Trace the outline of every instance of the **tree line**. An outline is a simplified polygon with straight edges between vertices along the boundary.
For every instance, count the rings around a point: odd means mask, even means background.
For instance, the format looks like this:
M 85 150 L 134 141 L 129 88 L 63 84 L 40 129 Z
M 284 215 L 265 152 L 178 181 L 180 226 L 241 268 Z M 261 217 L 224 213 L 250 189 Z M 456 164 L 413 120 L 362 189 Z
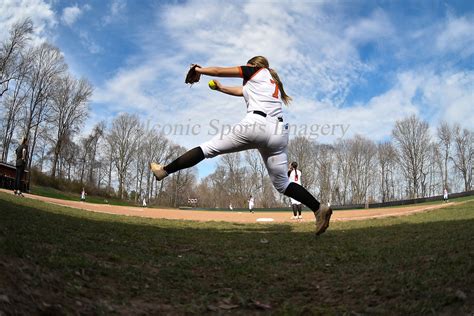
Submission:
M 451 125 L 442 121 L 436 128 L 436 132 L 432 134 L 428 123 L 413 115 L 396 122 L 392 130 L 391 140 L 377 143 L 361 135 L 339 140 L 332 144 L 321 144 L 304 137 L 297 137 L 290 140 L 288 148 L 289 162 L 297 161 L 302 174 L 302 184 L 317 196 L 320 201 L 340 205 L 372 203 L 442 195 L 445 188 L 450 192 L 472 191 L 472 179 L 474 163 L 474 132 L 457 124 Z M 259 207 L 287 206 L 288 201 L 274 190 L 266 173 L 265 166 L 255 150 L 242 153 L 229 154 L 221 158 L 215 171 L 200 181 L 195 190 L 203 205 L 214 207 L 226 207 L 230 202 L 234 206 L 245 206 L 247 197 L 251 194 L 255 196 Z
M 84 78 L 75 78 L 70 72 L 62 54 L 58 48 L 46 42 L 36 46 L 29 44 L 33 30 L 33 22 L 28 18 L 13 25 L 9 38 L 2 43 L 0 59 L 0 99 L 2 107 L 1 146 L 1 161 L 7 161 L 15 141 L 13 136 L 25 137 L 29 139 L 30 153 L 28 169 L 32 166 L 36 154 L 46 155 L 46 142 L 51 149 L 47 157 L 52 160 L 51 176 L 56 178 L 60 156 L 68 142 L 78 131 L 82 123 L 88 118 L 88 103 L 93 91 L 91 84 Z
M 72 76 L 59 49 L 48 43 L 33 46 L 30 42 L 33 26 L 31 20 L 26 19 L 12 26 L 9 38 L 2 43 L 0 54 L 1 161 L 13 161 L 13 152 L 22 136 L 28 135 L 30 142 L 29 168 L 54 180 L 66 181 L 87 187 L 89 192 L 140 202 L 145 198 L 147 202 L 167 206 L 186 205 L 189 198 L 197 199 L 200 207 L 245 207 L 250 193 L 256 198 L 257 207 L 287 206 L 288 201 L 273 188 L 264 165 L 257 151 L 229 154 L 218 158 L 216 171 L 198 181 L 196 168 L 179 171 L 159 183 L 155 180 L 148 167 L 150 160 L 167 164 L 187 150 L 183 146 L 177 145 L 157 130 L 147 128 L 137 115 L 123 113 L 108 122 L 97 123 L 88 135 L 81 134 L 80 130 L 89 115 L 89 103 L 94 87 L 85 79 Z M 390 140 L 378 143 L 359 135 L 329 144 L 321 144 L 304 137 L 293 138 L 288 146 L 289 162 L 297 161 L 303 173 L 303 184 L 322 201 L 341 205 L 391 201 L 401 199 L 440 195 L 446 187 L 449 192 L 471 190 L 474 154 L 474 131 L 459 126 L 441 122 L 433 133 L 428 123 L 413 115 L 395 123 Z

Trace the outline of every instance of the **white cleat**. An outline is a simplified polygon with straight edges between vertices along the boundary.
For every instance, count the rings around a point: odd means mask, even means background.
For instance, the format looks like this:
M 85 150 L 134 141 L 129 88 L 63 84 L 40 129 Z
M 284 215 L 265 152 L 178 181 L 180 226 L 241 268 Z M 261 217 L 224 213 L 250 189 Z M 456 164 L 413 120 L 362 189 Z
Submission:
M 303 218 L 301 214 L 300 216 L 299 214 L 298 219 L 302 219 Z
M 163 179 L 168 176 L 168 173 L 164 170 L 164 166 L 153 162 L 150 163 L 150 168 L 154 175 L 157 180 L 159 181 Z
M 298 217 L 296 216 L 292 216 L 291 219 L 294 220 L 298 219 Z

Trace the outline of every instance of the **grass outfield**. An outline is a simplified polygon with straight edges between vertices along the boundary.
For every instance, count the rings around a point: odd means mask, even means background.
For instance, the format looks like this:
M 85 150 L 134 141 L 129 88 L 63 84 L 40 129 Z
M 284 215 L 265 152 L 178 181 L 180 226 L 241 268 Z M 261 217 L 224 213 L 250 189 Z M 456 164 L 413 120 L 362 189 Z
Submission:
M 50 187 L 36 186 L 32 186 L 31 190 L 31 194 L 53 198 L 65 200 L 80 201 L 80 197 L 81 193 L 80 192 L 76 193 L 67 192 L 58 190 Z M 138 206 L 134 202 L 130 202 L 122 200 L 115 198 L 106 198 L 98 196 L 86 195 L 86 201 L 90 203 L 102 204 L 106 204 L 126 206 Z
M 158 220 L 93 213 L 49 204 L 0 192 L 0 314 L 176 314 L 218 312 L 246 314 L 264 311 L 277 314 L 357 315 L 361 314 L 402 315 L 414 314 L 471 315 L 474 311 L 474 201 L 429 212 L 397 218 L 334 223 L 324 235 L 314 238 L 314 224 L 244 224 Z
M 76 194 L 74 193 L 61 191 L 53 188 L 40 186 L 32 186 L 31 194 L 64 200 L 76 201 L 80 201 L 80 194 Z M 88 196 L 86 198 L 86 202 L 90 203 L 137 207 L 141 207 L 141 203 L 137 204 L 131 201 L 126 201 L 116 198 L 105 199 L 104 197 L 94 196 Z M 235 212 L 249 212 L 248 208 L 235 208 L 231 210 L 227 208 L 190 208 L 182 207 L 179 209 L 192 211 L 201 210 L 205 211 L 226 212 L 232 213 Z M 395 206 L 389 206 L 383 208 L 395 208 L 417 206 L 426 206 L 439 204 L 441 200 L 435 201 Z M 279 212 L 286 213 L 291 212 L 291 207 L 281 208 L 276 209 L 266 208 L 256 208 L 255 211 L 262 212 Z M 472 195 L 471 196 L 450 199 L 450 202 L 461 202 L 473 199 Z M 170 207 L 166 207 L 154 205 L 148 205 L 148 208 L 173 209 Z M 303 207 L 303 210 L 308 211 L 307 207 Z M 354 211 L 358 211 L 361 209 L 351 209 Z M 348 210 L 344 209 L 344 211 L 350 211 Z

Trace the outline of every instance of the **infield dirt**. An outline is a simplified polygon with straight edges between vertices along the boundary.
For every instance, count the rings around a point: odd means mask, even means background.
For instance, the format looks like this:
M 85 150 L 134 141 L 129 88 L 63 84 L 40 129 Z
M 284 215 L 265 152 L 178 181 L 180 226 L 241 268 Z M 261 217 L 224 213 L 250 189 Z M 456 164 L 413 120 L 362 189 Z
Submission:
M 247 212 L 225 211 L 209 211 L 187 210 L 164 208 L 147 208 L 99 204 L 76 201 L 64 200 L 28 194 L 24 194 L 26 198 L 34 199 L 57 205 L 65 206 L 88 211 L 119 215 L 183 220 L 206 221 L 219 221 L 243 223 L 254 223 L 260 218 L 272 218 L 274 222 L 278 223 L 287 222 L 297 222 L 290 218 L 292 214 L 290 208 L 287 212 L 258 212 L 258 210 L 254 213 Z M 335 211 L 331 217 L 331 221 L 342 221 L 361 220 L 379 218 L 408 215 L 421 212 L 424 212 L 449 206 L 455 205 L 455 202 L 445 203 L 440 202 L 439 204 L 431 205 L 419 205 L 407 206 L 396 208 L 378 208 L 353 210 Z M 314 221 L 314 215 L 310 212 L 303 212 L 303 217 L 302 222 Z M 5 190 L 0 190 L 4 192 L 12 192 Z

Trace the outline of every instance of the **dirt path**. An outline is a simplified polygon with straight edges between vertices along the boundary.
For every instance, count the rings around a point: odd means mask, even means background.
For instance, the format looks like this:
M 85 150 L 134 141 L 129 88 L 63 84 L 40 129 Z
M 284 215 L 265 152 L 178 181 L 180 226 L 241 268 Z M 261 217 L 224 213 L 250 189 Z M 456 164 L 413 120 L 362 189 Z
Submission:
M 244 212 L 220 211 L 204 211 L 169 209 L 146 208 L 98 204 L 76 201 L 63 200 L 35 195 L 25 194 L 26 198 L 40 200 L 48 203 L 90 211 L 111 214 L 152 218 L 179 219 L 202 221 L 221 221 L 245 223 L 260 222 L 295 222 L 290 219 L 292 212 L 259 212 L 252 213 Z M 441 203 L 434 205 L 417 205 L 395 208 L 381 208 L 354 210 L 335 211 L 331 219 L 333 221 L 340 221 L 359 220 L 397 216 L 402 216 L 431 210 L 457 204 L 453 202 L 447 203 Z M 314 221 L 314 217 L 312 213 L 308 212 L 303 212 L 303 217 L 302 221 Z M 0 189 L 3 192 L 13 194 L 11 191 Z

